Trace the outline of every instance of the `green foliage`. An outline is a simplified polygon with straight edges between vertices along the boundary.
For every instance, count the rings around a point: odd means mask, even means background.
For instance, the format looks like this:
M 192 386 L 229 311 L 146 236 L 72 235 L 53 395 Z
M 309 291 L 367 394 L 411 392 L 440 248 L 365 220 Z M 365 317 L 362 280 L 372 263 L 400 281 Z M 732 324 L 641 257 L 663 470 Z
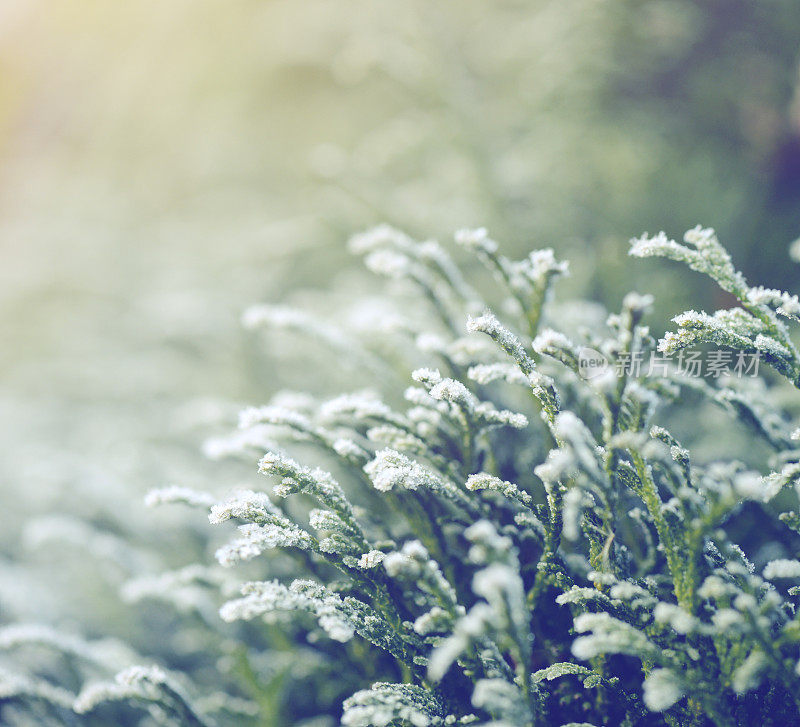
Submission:
M 682 245 L 659 236 L 632 241 L 631 255 L 669 257 L 711 277 L 741 305 L 711 315 L 689 311 L 674 318 L 678 328 L 656 342 L 643 322 L 653 299 L 630 292 L 603 328 L 559 324 L 564 311 L 552 299 L 553 284 L 568 268 L 545 249 L 517 263 L 504 257 L 484 230 L 458 232 L 456 240 L 481 258 L 498 283 L 485 300 L 441 247 L 383 227 L 358 237 L 353 244 L 372 270 L 397 280 L 403 314 L 354 339 L 306 316 L 262 307 L 244 316 L 247 323 L 288 325 L 312 336 L 314 366 L 325 366 L 325 343 L 340 357 L 351 354 L 386 387 L 382 394 L 363 390 L 326 400 L 278 393 L 269 405 L 245 410 L 225 451 L 258 462 L 263 487 L 232 492 L 224 499 L 178 486 L 153 491 L 148 504 L 181 503 L 209 511 L 209 522 L 224 529 L 236 520 L 239 530 L 215 551 L 220 569 L 204 563 L 126 585 L 130 599 L 160 598 L 185 612 L 183 624 L 215 635 L 220 656 L 225 642 L 237 644 L 236 668 L 220 671 L 226 694 L 202 699 L 190 680 L 155 667 L 123 667 L 115 679 L 90 682 L 76 695 L 45 680 L 4 679 L 0 699 L 76 723 L 121 702 L 144 711 L 149 724 L 250 724 L 265 723 L 322 724 L 333 714 L 347 727 L 603 725 L 783 725 L 800 720 L 800 649 L 798 515 L 787 508 L 800 477 L 800 453 L 787 415 L 733 377 L 694 381 L 669 368 L 655 373 L 612 366 L 588 377 L 580 366 L 585 346 L 615 363 L 708 343 L 759 356 L 792 384 L 800 387 L 800 359 L 784 319 L 797 319 L 798 299 L 780 291 L 749 287 L 711 230 L 692 229 Z M 669 428 L 719 406 L 764 443 L 761 471 L 729 458 L 701 461 Z M 25 629 L 0 636 L 1 649 L 42 642 L 78 660 L 99 661 L 98 646 Z M 756 521 L 777 533 L 766 552 L 746 552 L 757 539 L 740 542 L 736 534 Z M 282 652 L 303 669 L 278 666 L 264 679 L 252 666 L 262 655 Z M 191 587 L 223 602 L 218 614 L 203 614 Z M 323 463 L 318 469 L 301 465 L 295 457 Z M 297 702 L 311 688 L 315 698 Z

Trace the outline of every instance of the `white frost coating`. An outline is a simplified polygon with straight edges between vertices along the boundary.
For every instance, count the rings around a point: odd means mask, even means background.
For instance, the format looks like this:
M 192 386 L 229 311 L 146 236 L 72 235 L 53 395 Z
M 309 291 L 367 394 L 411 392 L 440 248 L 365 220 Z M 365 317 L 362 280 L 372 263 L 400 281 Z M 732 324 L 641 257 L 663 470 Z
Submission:
M 339 516 L 335 513 L 329 510 L 314 508 L 309 513 L 309 524 L 313 529 L 318 530 L 340 532 L 345 529 L 345 525 Z
M 575 604 L 581 604 L 590 601 L 602 601 L 607 602 L 607 597 L 600 591 L 595 588 L 587 587 L 581 587 L 574 585 L 568 590 L 558 595 L 555 600 L 558 605 Z
M 432 484 L 433 476 L 415 461 L 394 450 L 384 449 L 377 452 L 374 459 L 365 466 L 364 470 L 377 490 L 385 492 L 397 487 L 413 490 Z
M 500 725 L 515 724 L 523 724 L 528 723 L 528 709 L 523 703 L 522 696 L 518 687 L 505 679 L 497 678 L 481 679 L 476 682 L 471 699 L 473 706 L 499 716 L 509 717 L 514 721 L 504 720 Z
M 765 579 L 770 580 L 778 578 L 788 578 L 793 579 L 800 578 L 800 561 L 785 559 L 778 559 L 770 562 L 766 565 L 763 571 L 763 575 Z
M 306 611 L 314 614 L 325 632 L 334 640 L 344 642 L 352 638 L 355 632 L 354 628 L 342 611 L 342 603 L 338 597 L 322 589 L 324 595 L 320 597 L 312 597 L 301 591 L 306 582 L 296 580 L 289 589 L 277 581 L 250 582 L 242 588 L 243 597 L 227 602 L 220 610 L 220 615 L 224 621 L 249 620 L 274 611 Z
M 496 242 L 489 237 L 486 228 L 477 228 L 475 229 L 464 229 L 460 230 L 455 233 L 455 241 L 460 245 L 473 250 L 493 255 L 497 252 L 498 246 Z
M 775 309 L 778 314 L 788 317 L 796 319 L 800 318 L 800 300 L 797 295 L 791 295 L 787 292 L 774 289 L 768 289 L 760 286 L 751 288 L 748 292 L 747 298 L 750 303 L 758 305 L 766 305 Z
M 466 328 L 469 333 L 480 332 L 493 337 L 505 337 L 508 331 L 491 311 L 486 310 L 479 316 L 475 317 L 469 316 Z
M 486 402 L 482 402 L 476 408 L 476 412 L 481 418 L 487 426 L 509 426 L 516 429 L 522 429 L 528 426 L 529 423 L 527 417 L 523 414 L 506 410 L 497 410 L 490 404 Z
M 588 635 L 580 637 L 573 642 L 572 649 L 573 655 L 582 660 L 588 660 L 607 653 L 629 654 L 640 657 L 657 654 L 658 650 L 643 633 L 626 623 L 612 617 L 606 613 L 584 613 L 576 617 L 574 621 L 575 631 L 579 633 L 592 632 Z
M 577 416 L 572 411 L 563 411 L 557 415 L 554 427 L 556 436 L 563 439 L 572 439 L 578 437 L 582 437 L 585 431 L 585 426 Z
M 769 356 L 780 358 L 790 359 L 792 354 L 789 349 L 777 340 L 769 336 L 760 333 L 756 335 L 753 343 L 756 349 Z
M 411 372 L 411 378 L 415 381 L 424 385 L 429 388 L 437 384 L 442 381 L 442 377 L 438 369 L 422 368 L 418 368 Z
M 338 438 L 333 442 L 332 447 L 336 453 L 342 457 L 352 459 L 359 459 L 368 456 L 366 451 L 351 439 L 345 438 Z
M 74 710 L 81 715 L 91 711 L 103 702 L 133 699 L 143 699 L 149 701 L 158 701 L 162 695 L 162 688 L 168 681 L 167 674 L 160 668 L 156 666 L 131 666 L 116 675 L 113 682 L 99 682 L 91 684 L 81 690 L 74 703 Z
M 455 660 L 473 644 L 485 648 L 488 639 L 494 639 L 499 635 L 504 635 L 507 640 L 504 646 L 511 649 L 517 659 L 524 660 L 530 647 L 529 615 L 523 582 L 519 574 L 519 565 L 515 550 L 510 539 L 499 534 L 493 524 L 487 520 L 479 520 L 464 531 L 465 537 L 473 544 L 468 559 L 475 564 L 488 564 L 473 575 L 472 591 L 482 599 L 456 621 L 449 636 L 437 644 L 430 656 L 428 663 L 428 676 L 435 681 L 441 679 Z M 498 671 L 491 669 L 484 672 L 489 676 L 499 675 Z M 423 622 L 418 625 L 424 630 L 435 625 Z
M 688 634 L 698 629 L 700 624 L 696 618 L 686 611 L 674 604 L 663 602 L 659 602 L 656 606 L 653 613 L 655 621 L 660 623 L 667 624 L 673 628 L 678 634 Z
M 372 442 L 385 445 L 392 449 L 410 452 L 425 452 L 425 445 L 423 440 L 405 431 L 389 425 L 372 427 L 367 430 L 367 438 Z M 364 450 L 363 457 L 359 458 L 362 465 L 365 461 L 369 460 L 372 455 Z M 418 425 L 417 429 L 422 434 Z
M 758 500 L 764 499 L 766 492 L 764 479 L 758 473 L 752 472 L 744 472 L 736 475 L 733 481 L 733 488 L 736 493 L 743 498 Z
M 419 578 L 422 572 L 422 567 L 429 562 L 429 554 L 420 541 L 413 540 L 405 543 L 400 551 L 388 553 L 383 560 L 383 564 L 389 576 L 394 578 L 403 577 L 414 580 Z
M 559 481 L 574 465 L 574 459 L 569 453 L 561 449 L 554 449 L 549 452 L 545 462 L 535 467 L 534 472 L 544 483 L 554 483 Z
M 520 591 L 521 582 L 517 573 L 511 567 L 498 563 L 493 563 L 476 573 L 473 579 L 473 591 L 488 600 L 494 599 L 497 593 L 503 591 L 509 592 L 514 591 Z
M 719 631 L 724 633 L 735 626 L 740 626 L 745 623 L 741 614 L 733 609 L 723 608 L 713 613 L 711 618 L 714 625 Z
M 417 335 L 415 342 L 420 351 L 427 353 L 441 353 L 446 352 L 448 347 L 447 342 L 442 336 L 427 332 Z
M 416 576 L 419 572 L 418 566 L 405 556 L 398 552 L 393 552 L 386 555 L 383 561 L 384 566 L 388 575 L 393 578 L 397 578 L 410 573 Z
M 498 410 L 489 402 L 481 402 L 472 394 L 462 382 L 451 378 L 443 378 L 438 370 L 424 369 L 416 369 L 411 376 L 425 387 L 427 394 L 423 393 L 421 389 L 412 387 L 406 391 L 406 399 L 424 406 L 427 395 L 434 400 L 457 407 L 470 420 L 470 424 L 475 423 L 482 428 L 488 428 L 500 426 L 508 426 L 521 429 L 528 425 L 527 417 L 522 414 L 506 410 Z M 442 413 L 447 413 L 447 409 L 441 409 Z
M 4 701 L 19 698 L 29 698 L 40 699 L 64 708 L 71 709 L 73 704 L 73 697 L 71 693 L 64 689 L 53 685 L 42 679 L 33 678 L 0 668 L 0 701 Z
M 311 426 L 309 419 L 305 416 L 292 409 L 282 406 L 269 405 L 260 407 L 249 407 L 239 412 L 238 423 L 240 428 L 245 429 L 260 424 L 280 425 L 292 427 L 301 430 L 308 430 Z
M 456 404 L 470 410 L 474 409 L 476 402 L 475 398 L 468 390 L 464 384 L 459 381 L 449 378 L 445 378 L 431 388 L 429 392 L 432 398 Z
M 148 507 L 153 507 L 165 504 L 173 504 L 178 503 L 201 507 L 209 507 L 215 502 L 215 498 L 208 493 L 181 486 L 169 486 L 167 487 L 151 490 L 145 497 L 145 505 Z
M 533 350 L 541 354 L 545 354 L 552 350 L 565 349 L 569 351 L 573 351 L 575 347 L 573 343 L 568 337 L 561 333 L 552 329 L 546 328 L 535 338 L 532 344 Z
M 380 683 L 376 683 L 368 690 L 360 690 L 344 701 L 344 711 L 341 721 L 342 727 L 386 727 L 391 724 L 406 724 L 412 727 L 440 727 L 447 724 L 455 724 L 442 718 L 442 707 L 429 690 L 415 685 Z
M 550 276 L 564 276 L 569 275 L 569 261 L 558 261 L 555 257 L 552 247 L 532 251 L 526 259 L 522 261 L 526 274 L 534 281 L 542 281 Z
M 410 249 L 413 243 L 412 239 L 402 232 L 386 224 L 381 224 L 364 232 L 354 235 L 348 242 L 348 249 L 355 254 L 366 254 L 384 247 L 393 247 L 403 250 Z
M 476 595 L 483 597 L 491 606 L 496 615 L 496 619 L 501 620 L 513 634 L 520 634 L 527 633 L 529 616 L 526 606 L 524 586 L 517 567 L 513 567 L 509 564 L 496 562 L 477 572 L 473 578 L 472 588 Z
M 269 523 L 265 525 L 259 525 L 250 523 L 239 526 L 240 537 L 222 546 L 216 551 L 215 556 L 218 562 L 225 567 L 230 567 L 243 560 L 249 560 L 259 555 L 268 549 L 279 547 L 295 547 L 306 549 L 313 547 L 314 541 L 312 537 L 300 528 L 288 522 L 284 525 Z
M 265 493 L 250 491 L 241 491 L 227 501 L 213 506 L 209 515 L 209 521 L 213 524 L 219 524 L 231 519 L 251 521 L 239 527 L 240 537 L 219 548 L 216 553 L 216 558 L 221 565 L 229 567 L 242 560 L 249 560 L 259 555 L 266 549 L 277 547 L 297 547 L 303 549 L 313 548 L 316 544 L 313 537 L 282 514 Z
M 469 556 L 472 562 L 480 564 L 488 562 L 490 558 L 496 557 L 500 554 L 506 554 L 511 548 L 512 542 L 509 538 L 499 534 L 494 524 L 488 520 L 484 519 L 476 522 L 464 531 L 464 537 L 474 545 L 470 551 Z
M 556 417 L 554 425 L 554 433 L 557 440 L 563 442 L 563 446 L 574 460 L 597 482 L 607 483 L 607 476 L 601 466 L 599 458 L 602 452 L 588 427 L 572 411 L 562 411 Z
M 762 651 L 754 650 L 748 656 L 742 664 L 735 670 L 732 680 L 732 686 L 734 691 L 738 694 L 744 694 L 758 687 L 764 674 L 770 663 L 767 657 Z
M 623 307 L 632 312 L 640 315 L 649 311 L 653 305 L 654 297 L 649 294 L 640 294 L 637 292 L 634 291 L 627 293 L 623 300 Z
M 666 710 L 684 696 L 684 686 L 681 680 L 671 669 L 654 669 L 648 676 L 643 685 L 643 696 L 645 704 L 651 711 L 658 712 Z
M 237 493 L 225 502 L 211 506 L 209 517 L 209 523 L 218 524 L 231 519 L 239 519 L 259 521 L 272 516 L 281 516 L 280 512 L 270 500 L 267 493 L 244 490 Z
M 364 569 L 371 569 L 381 564 L 386 559 L 386 554 L 381 551 L 375 550 L 371 550 L 360 557 L 358 561 L 358 567 Z
M 402 254 L 393 250 L 385 249 L 380 249 L 370 253 L 366 258 L 365 263 L 366 267 L 374 273 L 388 277 L 398 279 L 408 274 L 411 268 L 411 262 L 407 255 Z
M 31 623 L 16 623 L 0 628 L 0 651 L 8 651 L 28 645 L 37 645 L 51 648 L 62 654 L 68 654 L 104 668 L 118 669 L 133 658 L 133 652 L 121 642 L 111 639 L 88 641 L 76 635 L 61 632 L 47 625 Z
M 765 476 L 760 478 L 760 499 L 767 502 L 774 498 L 785 486 L 793 482 L 797 485 L 800 481 L 800 463 L 794 462 L 790 462 L 782 467 L 780 471 L 771 473 Z
M 497 380 L 501 380 L 510 383 L 527 383 L 528 380 L 518 367 L 505 363 L 495 363 L 491 364 L 478 364 L 470 367 L 468 371 L 468 378 L 479 384 L 484 385 Z
M 661 255 L 668 251 L 676 252 L 681 252 L 683 247 L 666 236 L 665 232 L 661 231 L 654 236 L 649 236 L 645 232 L 641 237 L 632 239 L 629 254 L 636 257 L 648 257 L 657 255 Z
M 663 231 L 651 239 L 645 235 L 631 241 L 630 254 L 637 257 L 659 256 L 685 263 L 691 268 L 710 276 L 722 287 L 741 298 L 747 296 L 748 288 L 742 275 L 735 270 L 729 254 L 719 242 L 713 229 L 699 226 L 685 233 L 684 238 L 685 246 L 667 238 Z
M 444 632 L 449 630 L 452 624 L 452 617 L 443 609 L 436 605 L 427 612 L 418 617 L 414 623 L 414 631 L 422 636 L 438 631 Z
M 268 426 L 253 426 L 246 429 L 237 430 L 226 436 L 209 438 L 203 442 L 202 449 L 204 456 L 211 460 L 219 460 L 226 457 L 239 455 L 254 450 L 264 451 L 278 448 L 278 443 L 271 437 Z
M 273 487 L 273 494 L 283 498 L 287 497 L 293 494 L 302 493 L 313 496 L 323 504 L 346 517 L 352 515 L 351 507 L 345 496 L 341 487 L 329 472 L 318 468 L 312 469 L 301 465 L 292 459 L 281 454 L 273 452 L 267 452 L 259 462 L 259 470 L 260 474 L 275 475 L 281 478 L 280 482 Z
M 469 476 L 465 484 L 466 488 L 471 491 L 486 490 L 490 490 L 498 492 L 509 498 L 517 499 L 525 504 L 530 504 L 532 500 L 529 494 L 519 489 L 516 484 L 502 480 L 487 473 L 482 472 Z
M 342 418 L 352 418 L 358 421 L 375 418 L 380 419 L 390 418 L 392 414 L 391 409 L 382 402 L 373 392 L 365 391 L 338 396 L 322 404 L 319 410 L 320 419 L 324 421 L 336 421 Z
M 249 583 L 242 587 L 243 598 L 230 601 L 224 604 L 220 610 L 220 615 L 224 621 L 231 622 L 235 620 L 250 620 L 265 613 L 275 610 L 293 610 L 297 608 L 304 608 L 307 604 L 307 598 L 290 592 L 288 588 L 276 581 L 265 581 L 267 582 Z
M 451 665 L 469 645 L 474 639 L 479 638 L 489 632 L 496 620 L 496 615 L 489 604 L 484 602 L 480 602 L 471 608 L 469 612 L 457 622 L 452 634 L 441 642 L 431 653 L 428 664 L 428 675 L 431 680 L 438 681 L 442 679 Z
M 210 601 L 209 594 L 201 584 L 211 584 L 224 589 L 229 583 L 217 569 L 198 564 L 193 564 L 177 570 L 163 572 L 156 575 L 141 576 L 126 582 L 123 586 L 120 593 L 123 600 L 129 603 L 135 603 L 150 598 L 166 601 L 172 603 L 183 612 L 199 610 Z
M 467 332 L 479 332 L 489 336 L 498 345 L 504 350 L 506 354 L 513 358 L 522 371 L 529 379 L 531 385 L 535 391 L 546 383 L 550 383 L 546 378 L 541 376 L 536 370 L 533 362 L 526 352 L 525 348 L 519 338 L 501 324 L 494 314 L 487 309 L 483 314 L 476 318 L 470 317 L 467 322 Z
M 612 599 L 630 601 L 633 607 L 641 606 L 648 607 L 655 603 L 655 598 L 645 589 L 629 581 L 620 581 L 611 586 L 609 594 Z

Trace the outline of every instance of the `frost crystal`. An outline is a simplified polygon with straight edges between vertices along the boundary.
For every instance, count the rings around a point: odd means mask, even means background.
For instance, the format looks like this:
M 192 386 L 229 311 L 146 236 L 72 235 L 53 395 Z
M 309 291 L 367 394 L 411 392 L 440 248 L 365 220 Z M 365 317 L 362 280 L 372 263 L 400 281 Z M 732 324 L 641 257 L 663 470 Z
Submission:
M 479 364 L 471 367 L 468 371 L 468 377 L 472 380 L 483 385 L 499 380 L 505 381 L 509 383 L 522 384 L 527 383 L 527 379 L 520 369 L 510 364 L 500 363 L 493 364 Z
M 229 567 L 243 560 L 249 560 L 259 555 L 268 549 L 278 547 L 297 547 L 303 549 L 308 549 L 314 547 L 314 539 L 307 533 L 298 527 L 291 525 L 282 526 L 274 524 L 259 525 L 250 523 L 239 526 L 240 537 L 221 547 L 216 552 L 216 558 L 221 565 Z
M 265 493 L 246 490 L 238 493 L 224 503 L 213 505 L 209 515 L 209 522 L 216 524 L 232 519 L 239 519 L 257 522 L 264 522 L 269 520 L 273 517 L 281 517 L 280 512 Z
M 381 564 L 386 559 L 386 554 L 381 551 L 373 550 L 362 555 L 358 562 L 358 567 L 364 569 L 371 569 Z
M 435 477 L 416 462 L 395 450 L 384 449 L 377 452 L 374 459 L 363 468 L 377 490 L 386 492 L 396 487 L 415 490 L 421 487 L 438 487 L 439 483 Z
M 443 707 L 431 693 L 417 686 L 400 684 L 376 683 L 370 689 L 357 692 L 345 701 L 342 722 L 343 727 L 385 727 L 398 721 L 408 724 L 412 727 L 438 727 L 445 724 Z
M 476 318 L 470 317 L 467 323 L 467 331 L 471 333 L 484 333 L 497 342 L 508 354 L 514 358 L 526 374 L 533 370 L 533 365 L 526 353 L 521 341 L 501 324 L 495 315 L 487 310 L 480 316 Z
M 355 630 L 344 614 L 340 601 L 333 594 L 316 597 L 306 595 L 302 588 L 304 582 L 295 581 L 289 589 L 276 581 L 248 583 L 242 588 L 243 598 L 227 602 L 220 610 L 220 614 L 224 621 L 251 620 L 258 616 L 275 611 L 307 611 L 317 615 L 320 625 L 333 640 L 344 642 L 352 638 Z
M 492 490 L 500 493 L 509 498 L 516 499 L 525 504 L 530 504 L 532 498 L 528 494 L 522 491 L 514 484 L 500 479 L 486 473 L 477 473 L 469 476 L 465 484 L 467 490 Z

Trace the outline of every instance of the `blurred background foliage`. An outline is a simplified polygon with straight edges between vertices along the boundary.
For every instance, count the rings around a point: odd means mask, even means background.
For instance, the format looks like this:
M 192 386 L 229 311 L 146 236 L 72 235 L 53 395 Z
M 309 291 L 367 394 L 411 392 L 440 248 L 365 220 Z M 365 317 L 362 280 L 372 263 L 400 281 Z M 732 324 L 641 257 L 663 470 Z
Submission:
M 800 98 L 797 94 L 800 5 L 794 0 L 462 0 L 382 2 L 371 0 L 140 0 L 129 4 L 110 0 L 4 0 L 0 5 L 0 378 L 3 456 L 0 462 L 0 611 L 3 621 L 34 620 L 71 624 L 90 635 L 117 633 L 152 655 L 203 651 L 201 641 L 154 627 L 149 614 L 128 608 L 115 596 L 128 570 L 158 569 L 208 557 L 206 525 L 143 510 L 142 492 L 165 483 L 222 487 L 253 476 L 252 468 L 208 463 L 197 454 L 203 435 L 233 420 L 239 403 L 261 403 L 283 383 L 332 391 L 308 361 L 289 380 L 275 379 L 270 346 L 239 331 L 239 311 L 252 301 L 302 301 L 312 306 L 379 290 L 354 274 L 344 246 L 348 235 L 379 222 L 446 241 L 458 227 L 486 226 L 510 256 L 547 246 L 572 262 L 573 277 L 561 288 L 615 307 L 632 287 L 656 294 L 658 322 L 690 305 L 728 305 L 712 288 L 682 268 L 635 263 L 625 256 L 629 237 L 662 228 L 674 237 L 698 223 L 715 227 L 741 269 L 756 282 L 795 288 L 785 248 L 800 232 Z M 93 542 L 77 523 L 119 536 L 127 554 L 99 572 L 87 549 L 114 561 L 111 541 Z M 40 551 L 50 538 L 74 543 L 56 554 Z

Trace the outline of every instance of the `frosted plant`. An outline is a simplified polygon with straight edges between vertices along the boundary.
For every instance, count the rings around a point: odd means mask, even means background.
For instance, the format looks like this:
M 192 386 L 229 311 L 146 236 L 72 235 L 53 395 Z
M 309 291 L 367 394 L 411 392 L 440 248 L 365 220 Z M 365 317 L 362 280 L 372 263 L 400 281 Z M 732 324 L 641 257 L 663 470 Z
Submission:
M 169 604 L 181 613 L 195 612 L 210 620 L 215 610 L 214 600 L 211 596 L 210 589 L 233 593 L 236 588 L 235 581 L 229 578 L 217 568 L 194 564 L 183 568 L 154 575 L 139 576 L 130 580 L 123 585 L 120 594 L 124 601 L 131 603 L 139 603 L 145 601 L 163 602 Z
M 781 291 L 749 286 L 743 276 L 734 268 L 731 258 L 717 239 L 714 230 L 698 227 L 685 234 L 683 245 L 668 239 L 663 232 L 653 238 L 643 237 L 633 241 L 630 254 L 639 257 L 659 256 L 686 263 L 692 269 L 710 276 L 724 290 L 737 298 L 742 307 L 719 311 L 711 315 L 704 312 L 688 311 L 673 319 L 679 330 L 667 334 L 659 343 L 659 350 L 668 354 L 699 343 L 710 342 L 744 352 L 756 352 L 794 383 L 800 386 L 800 355 L 791 340 L 786 326 L 778 315 L 797 320 L 797 297 Z
M 797 298 L 780 291 L 749 287 L 711 231 L 697 228 L 680 245 L 662 235 L 633 241 L 632 255 L 669 257 L 708 275 L 741 301 L 741 308 L 711 314 L 688 312 L 675 318 L 679 330 L 656 342 L 642 322 L 653 302 L 651 295 L 625 295 L 621 312 L 608 316 L 606 331 L 566 336 L 547 312 L 553 281 L 568 271 L 548 249 L 517 263 L 506 259 L 484 229 L 458 232 L 458 243 L 476 253 L 506 290 L 518 321 L 501 322 L 440 247 L 384 227 L 353 239 L 351 246 L 374 272 L 416 285 L 436 316 L 432 331 L 418 330 L 411 337 L 425 366 L 411 370 L 405 410 L 390 405 L 375 393 L 350 394 L 301 410 L 268 406 L 244 411 L 242 427 L 267 425 L 288 442 L 309 442 L 349 473 L 341 482 L 324 470 L 305 467 L 285 455 L 266 454 L 259 470 L 280 480 L 273 492 L 281 498 L 301 496 L 318 506 L 308 512 L 309 531 L 287 511 L 255 493 L 212 508 L 212 520 L 245 520 L 243 552 L 257 554 L 266 545 L 305 551 L 315 576 L 338 572 L 340 580 L 251 583 L 221 610 L 224 620 L 251 620 L 281 612 L 311 613 L 329 638 L 348 643 L 360 637 L 377 650 L 362 658 L 401 681 L 379 681 L 344 701 L 343 725 L 576 724 L 588 716 L 598 724 L 743 724 L 798 715 L 798 642 L 794 600 L 800 567 L 789 544 L 756 575 L 750 559 L 723 529 L 745 501 L 765 509 L 800 479 L 800 469 L 785 415 L 735 381 L 683 379 L 670 369 L 649 376 L 619 364 L 708 342 L 759 355 L 797 385 L 800 361 L 782 318 L 797 317 Z M 721 405 L 775 448 L 777 469 L 753 470 L 736 462 L 696 462 L 659 416 L 683 391 L 700 398 L 699 406 Z M 591 380 L 580 377 L 581 346 L 601 351 L 618 368 Z M 468 333 L 488 336 L 497 351 L 464 346 L 459 309 Z M 800 532 L 800 516 L 761 509 L 761 514 Z M 350 502 L 376 496 L 384 502 L 375 513 Z
M 154 507 L 158 505 L 180 503 L 192 506 L 207 507 L 215 503 L 214 497 L 208 493 L 200 492 L 184 487 L 178 485 L 149 491 L 145 499 L 145 504 L 149 507 Z
M 10 702 L 14 700 L 22 700 L 35 703 L 40 701 L 53 707 L 71 711 L 74 698 L 67 690 L 54 686 L 43 680 L 23 676 L 3 669 L 0 673 L 0 703 Z
M 739 307 L 710 314 L 689 311 L 674 318 L 677 328 L 657 342 L 645 322 L 652 296 L 629 292 L 603 325 L 561 328 L 552 286 L 568 269 L 549 249 L 518 262 L 507 259 L 485 230 L 461 231 L 456 240 L 485 264 L 499 283 L 486 301 L 441 246 L 383 226 L 351 241 L 373 271 L 399 281 L 412 295 L 393 350 L 367 331 L 328 331 L 318 338 L 361 368 L 354 391 L 329 398 L 276 394 L 267 404 L 244 409 L 229 450 L 252 460 L 254 481 L 224 498 L 178 486 L 151 491 L 146 503 L 207 508 L 217 534 L 216 559 L 159 573 L 136 574 L 121 589 L 128 602 L 169 605 L 183 626 L 200 631 L 225 680 L 220 693 L 197 700 L 192 687 L 159 668 L 133 668 L 85 685 L 76 698 L 33 673 L 8 691 L 17 702 L 48 702 L 90 718 L 116 701 L 140 706 L 155 723 L 250 725 L 263 718 L 284 726 L 333 716 L 347 727 L 539 727 L 545 725 L 708 725 L 795 724 L 800 718 L 800 505 L 800 457 L 791 398 L 800 382 L 800 359 L 788 329 L 798 314 L 797 298 L 783 291 L 750 287 L 711 231 L 697 227 L 679 245 L 662 234 L 633 241 L 633 256 L 670 258 L 708 275 L 739 301 Z M 679 353 L 702 343 L 760 357 L 789 382 L 767 376 L 686 376 L 676 369 Z M 325 323 L 269 306 L 248 315 L 249 323 L 271 322 L 312 333 Z M 587 347 L 608 364 L 598 375 L 586 375 L 583 364 Z M 63 654 L 82 653 L 74 641 L 47 641 Z M 0 632 L 0 647 L 16 651 L 14 631 Z M 652 367 L 632 365 L 670 354 L 676 358 Z M 737 442 L 756 442 L 747 453 Z M 40 530 L 40 546 L 52 539 Z
M 398 722 L 409 724 L 415 727 L 436 727 L 446 724 L 443 716 L 445 712 L 444 706 L 428 690 L 412 685 L 376 683 L 368 690 L 359 691 L 345 701 L 342 722 L 343 727 L 368 727 L 372 726 L 383 727 Z
M 13 624 L 0 629 L 0 652 L 33 647 L 43 647 L 99 667 L 109 669 L 116 669 L 135 658 L 135 654 L 121 642 L 109 639 L 91 642 L 70 634 L 39 624 Z
M 166 711 L 166 717 L 180 724 L 202 727 L 211 724 L 192 705 L 180 686 L 176 683 L 159 667 L 133 666 L 119 672 L 111 682 L 98 682 L 87 685 L 75 698 L 73 708 L 76 713 L 83 714 L 97 710 L 104 703 L 121 701 L 144 705 L 145 709 L 152 709 L 157 719 L 163 720 L 161 709 Z

